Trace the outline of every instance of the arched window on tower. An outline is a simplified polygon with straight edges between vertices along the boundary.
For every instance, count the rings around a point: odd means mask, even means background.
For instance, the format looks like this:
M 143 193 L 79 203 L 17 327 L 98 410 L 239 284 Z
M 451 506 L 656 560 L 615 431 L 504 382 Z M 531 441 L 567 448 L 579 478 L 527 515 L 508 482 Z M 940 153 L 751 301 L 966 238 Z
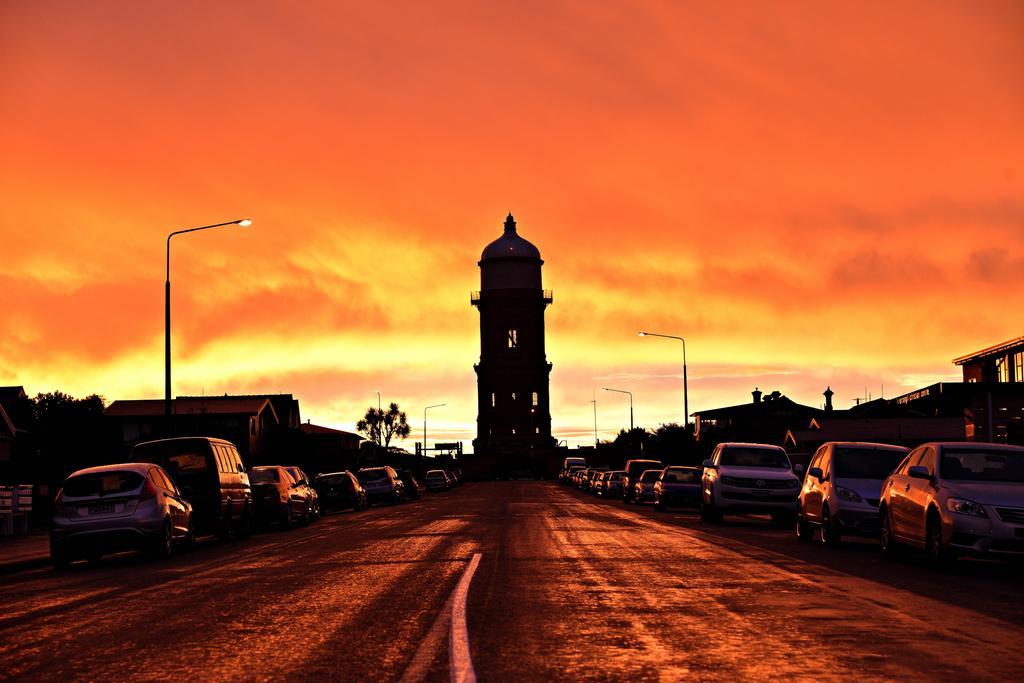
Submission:
M 532 406 L 536 407 L 539 406 L 539 397 L 538 392 L 532 392 Z
M 515 402 L 517 398 L 517 396 L 515 392 L 512 392 L 511 397 L 512 402 Z
M 508 349 L 518 349 L 518 329 L 509 329 L 507 335 Z
M 497 406 L 496 405 L 496 393 L 492 392 L 491 395 L 491 404 L 492 408 Z

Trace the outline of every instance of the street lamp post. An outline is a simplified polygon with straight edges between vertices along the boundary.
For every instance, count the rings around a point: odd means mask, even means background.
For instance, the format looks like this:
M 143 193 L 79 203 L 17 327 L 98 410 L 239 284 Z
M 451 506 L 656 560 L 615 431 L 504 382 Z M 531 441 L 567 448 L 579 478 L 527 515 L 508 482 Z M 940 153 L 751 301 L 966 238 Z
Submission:
M 633 396 L 631 392 L 624 390 L 609 388 L 604 388 L 605 392 L 606 391 L 625 394 L 629 396 L 630 410 L 630 434 L 632 435 L 634 428 Z
M 446 406 L 446 402 L 425 407 L 424 411 L 423 434 L 423 451 L 425 456 L 427 445 L 427 411 L 431 409 Z
M 171 414 L 171 335 L 170 331 L 171 323 L 170 307 L 171 297 L 171 288 L 169 275 L 170 271 L 170 252 L 171 238 L 177 235 L 227 226 L 249 227 L 253 222 L 247 218 L 172 232 L 167 236 L 166 249 L 165 309 L 165 416 L 169 418 Z
M 686 341 L 683 337 L 677 336 L 646 332 L 640 331 L 639 336 L 643 337 L 648 336 L 679 340 L 682 344 L 683 348 L 683 383 L 684 405 L 684 428 L 689 426 L 688 396 L 687 385 Z

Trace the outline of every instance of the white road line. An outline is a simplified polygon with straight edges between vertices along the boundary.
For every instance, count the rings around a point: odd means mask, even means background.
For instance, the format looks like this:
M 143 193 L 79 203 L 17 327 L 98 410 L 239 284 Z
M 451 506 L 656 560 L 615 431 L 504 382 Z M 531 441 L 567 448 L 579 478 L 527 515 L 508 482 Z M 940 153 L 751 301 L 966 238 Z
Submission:
M 482 557 L 481 553 L 475 553 L 454 591 L 451 616 L 449 659 L 450 679 L 453 683 L 477 683 L 471 657 L 466 615 L 466 606 L 469 588 L 470 584 Z
M 399 683 L 419 683 L 425 680 L 443 643 L 446 629 L 448 630 L 451 644 L 449 649 L 451 680 L 472 683 L 476 680 L 470 657 L 465 612 L 469 584 L 481 558 L 481 553 L 475 553 L 455 588 L 445 601 L 429 631 L 417 649 Z M 464 665 L 468 671 L 468 677 L 457 678 L 456 669 L 455 649 L 456 629 L 453 616 L 457 613 L 461 613 L 461 647 L 464 654 Z

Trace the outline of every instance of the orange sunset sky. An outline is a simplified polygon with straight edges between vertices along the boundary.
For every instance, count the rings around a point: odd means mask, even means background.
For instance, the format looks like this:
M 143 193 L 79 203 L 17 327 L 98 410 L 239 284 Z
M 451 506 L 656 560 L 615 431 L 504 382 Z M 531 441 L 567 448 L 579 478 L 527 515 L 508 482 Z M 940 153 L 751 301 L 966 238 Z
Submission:
M 306 420 L 350 430 L 379 390 L 408 410 L 418 440 L 424 404 L 448 402 L 431 413 L 431 438 L 473 438 L 479 314 L 469 305 L 469 291 L 479 288 L 478 258 L 510 210 L 545 258 L 545 283 L 556 295 L 547 317 L 554 434 L 572 444 L 592 442 L 591 392 L 597 388 L 599 428 L 605 438 L 629 423 L 627 398 L 599 391 L 605 385 L 634 391 L 638 426 L 682 420 L 680 349 L 672 341 L 637 338 L 640 328 L 688 337 L 690 411 L 748 401 L 754 386 L 818 406 L 829 384 L 841 408 L 866 391 L 891 395 L 958 375 L 951 358 L 1024 333 L 1024 4 L 1017 2 L 533 2 L 491 3 L 53 2 L 0 2 L 0 383 L 116 398 L 162 397 L 164 239 L 170 230 L 250 216 L 254 227 L 189 235 L 173 245 L 175 393 L 294 392 Z

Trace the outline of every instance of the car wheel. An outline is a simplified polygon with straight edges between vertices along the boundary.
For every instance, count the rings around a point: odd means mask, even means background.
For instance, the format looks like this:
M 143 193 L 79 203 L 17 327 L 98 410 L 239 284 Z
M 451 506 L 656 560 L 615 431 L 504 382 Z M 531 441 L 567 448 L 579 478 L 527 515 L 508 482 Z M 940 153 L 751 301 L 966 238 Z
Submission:
M 879 518 L 880 527 L 879 538 L 879 546 L 883 558 L 890 559 L 894 558 L 897 552 L 896 541 L 893 535 L 890 516 L 887 508 L 881 508 Z
M 50 556 L 51 564 L 55 570 L 60 571 L 68 569 L 71 564 L 71 559 L 63 545 L 57 544 L 51 542 L 50 549 Z
M 190 519 L 188 526 L 186 534 L 182 542 L 182 546 L 187 549 L 193 548 L 195 543 L 195 535 L 193 525 Z
M 227 504 L 223 519 L 220 525 L 219 534 L 220 538 L 225 541 L 232 541 L 235 537 L 235 526 L 231 516 L 231 510 L 232 504 L 230 499 Z
M 841 534 L 838 529 L 836 524 L 831 520 L 831 516 L 827 506 L 823 506 L 822 513 L 821 525 L 819 534 L 821 542 L 826 546 L 835 547 L 841 544 Z
M 168 559 L 173 555 L 174 547 L 172 527 L 169 519 L 165 521 L 158 536 L 154 539 L 153 554 L 157 559 Z
M 776 512 L 771 514 L 771 523 L 774 528 L 781 529 L 786 529 L 791 528 L 794 524 L 794 517 L 792 513 L 787 511 L 782 512 Z
M 941 521 L 936 513 L 929 513 L 926 529 L 926 550 L 929 563 L 933 568 L 940 569 L 948 569 L 955 557 L 943 543 Z
M 706 502 L 702 497 L 700 509 L 702 521 L 708 523 L 718 523 L 722 521 L 722 514 L 714 504 L 713 502 Z
M 799 540 L 805 542 L 810 542 L 813 537 L 813 530 L 811 526 L 804 518 L 802 514 L 798 514 L 796 526 L 796 535 Z
M 235 534 L 237 537 L 242 539 L 247 538 L 251 535 L 252 519 L 252 511 L 248 502 L 243 510 L 242 518 L 239 521 L 235 530 Z

